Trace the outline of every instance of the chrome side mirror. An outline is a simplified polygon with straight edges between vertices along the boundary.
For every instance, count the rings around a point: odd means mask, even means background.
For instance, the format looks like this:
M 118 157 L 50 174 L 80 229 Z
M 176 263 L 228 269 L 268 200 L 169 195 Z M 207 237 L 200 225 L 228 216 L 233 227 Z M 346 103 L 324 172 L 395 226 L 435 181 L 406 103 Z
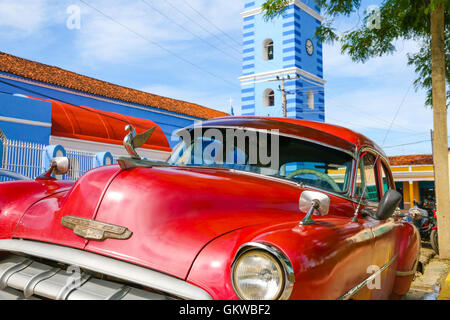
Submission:
M 300 195 L 299 206 L 300 211 L 307 212 L 307 214 L 304 219 L 300 223 L 300 225 L 311 225 L 316 223 L 312 217 L 315 213 L 316 216 L 324 216 L 328 215 L 330 206 L 330 200 L 329 196 L 325 194 L 320 192 L 309 191 L 305 191 Z
M 70 169 L 70 163 L 68 158 L 66 157 L 56 157 L 51 160 L 50 164 L 50 168 L 43 174 L 36 178 L 36 180 L 53 180 L 55 179 L 51 176 L 54 175 L 62 175 L 67 174 Z

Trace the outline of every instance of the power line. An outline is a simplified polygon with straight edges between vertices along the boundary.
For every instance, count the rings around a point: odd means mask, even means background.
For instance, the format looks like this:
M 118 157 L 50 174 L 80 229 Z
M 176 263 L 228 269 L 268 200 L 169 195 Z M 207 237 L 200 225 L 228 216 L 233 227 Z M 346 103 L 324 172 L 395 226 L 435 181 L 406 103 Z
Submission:
M 403 99 L 400 104 L 394 117 L 388 130 L 386 134 L 382 146 L 383 144 L 383 147 L 386 142 L 387 138 L 389 135 L 396 119 L 397 118 L 399 113 L 400 113 L 401 108 L 406 100 L 407 97 L 413 85 L 413 83 L 412 82 L 408 89 Z
M 339 107 L 354 110 L 360 113 L 366 114 L 366 115 L 370 117 L 371 120 L 377 121 L 381 123 L 382 122 L 388 124 L 390 124 L 390 122 L 381 118 L 364 111 L 358 109 L 349 105 L 339 105 Z M 415 133 L 420 132 L 397 124 L 396 126 L 404 129 Z M 423 131 L 423 134 L 428 134 L 428 132 Z
M 409 143 L 397 145 L 391 146 L 382 147 L 385 149 L 394 148 L 405 146 L 407 146 L 419 144 L 427 142 L 431 142 L 430 138 L 429 140 L 426 140 Z
M 185 31 L 189 33 L 201 41 L 205 43 L 211 47 L 221 52 L 226 56 L 236 61 L 241 61 L 241 59 L 235 56 L 232 56 L 223 50 L 206 40 L 202 38 L 193 32 L 183 26 L 182 25 L 171 18 L 151 4 L 144 0 L 141 0 L 144 4 L 148 6 L 165 18 L 178 26 Z
M 232 41 L 238 44 L 239 47 L 241 44 L 237 42 L 234 38 L 224 31 L 210 20 L 206 17 L 200 12 L 192 6 L 189 2 L 185 0 L 186 5 L 188 6 L 205 20 L 211 25 L 228 38 Z
M 365 114 L 365 119 L 370 119 L 371 121 L 375 121 L 381 124 L 386 124 L 391 122 L 384 120 L 369 113 L 365 112 L 353 107 L 345 105 L 340 105 L 337 107 L 342 107 L 354 110 L 360 114 L 360 115 Z M 317 86 L 312 86 L 310 87 L 303 87 L 298 89 L 292 90 L 286 90 L 286 94 L 292 95 L 297 94 L 301 94 L 310 92 L 315 93 L 324 93 L 325 90 L 318 89 Z M 429 133 L 417 131 L 400 125 L 396 125 L 398 128 L 406 130 L 410 132 L 414 133 L 414 135 L 424 135 Z M 324 103 L 316 103 L 313 105 L 324 105 Z M 322 112 L 308 112 L 311 113 L 324 113 Z M 307 105 L 305 102 L 299 105 Z M 314 90 L 306 88 L 317 88 Z M 405 134 L 409 134 L 410 133 L 402 132 Z M 341 121 L 335 118 L 333 119 L 335 120 Z M 327 115 L 328 118 L 330 117 Z
M 196 25 L 216 39 L 220 42 L 223 42 L 223 40 L 192 18 L 182 11 L 176 6 L 171 3 L 171 0 L 167 0 L 164 2 L 181 15 Z M 238 53 L 239 53 L 240 56 L 243 56 L 242 48 L 242 44 L 232 39 L 237 45 L 234 44 L 228 47 L 233 50 Z M 279 65 L 275 65 L 274 61 L 270 60 L 265 61 L 267 62 L 273 66 L 274 68 L 278 69 Z M 206 21 L 210 20 L 203 16 L 203 17 Z M 243 62 L 242 59 L 240 59 L 240 62 Z M 192 10 L 196 11 L 195 9 Z
M 390 146 L 384 147 L 383 147 L 384 149 L 389 148 L 393 148 L 405 146 L 414 145 L 423 143 L 428 142 L 432 142 L 432 140 L 430 139 L 426 140 L 419 141 L 408 143 L 397 145 Z M 449 139 L 450 137 L 450 136 L 448 137 Z
M 194 63 L 179 55 L 171 50 L 166 48 L 155 41 L 151 40 L 124 24 L 123 24 L 107 14 L 83 0 L 78 0 L 92 9 L 96 11 L 103 16 L 108 19 L 112 21 L 142 39 L 174 56 L 180 60 L 200 70 L 205 73 L 209 74 L 209 75 L 222 81 L 233 87 L 238 87 L 237 85 L 219 76 L 200 66 Z
M 200 24 L 192 18 L 190 17 L 174 5 L 172 4 L 170 0 L 166 0 L 165 3 L 167 4 L 180 14 L 193 23 L 209 34 L 213 37 L 217 39 L 221 42 L 223 42 L 224 41 L 205 27 Z M 240 54 L 241 54 L 241 45 L 242 44 L 238 43 L 238 46 L 232 45 L 234 46 L 230 47 L 232 49 Z

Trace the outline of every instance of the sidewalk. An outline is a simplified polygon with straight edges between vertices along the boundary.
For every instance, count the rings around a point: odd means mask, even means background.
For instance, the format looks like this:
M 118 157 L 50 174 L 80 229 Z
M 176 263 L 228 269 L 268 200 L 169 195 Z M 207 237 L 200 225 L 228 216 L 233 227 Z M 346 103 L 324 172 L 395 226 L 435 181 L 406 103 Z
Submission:
M 430 300 L 445 299 L 444 297 L 450 297 L 450 277 L 447 277 L 450 271 L 450 261 L 440 260 L 439 258 L 432 249 L 426 247 L 422 247 L 420 260 L 422 267 L 421 273 L 418 272 L 414 281 L 411 286 L 410 292 L 405 296 L 404 300 Z M 441 289 L 441 285 L 445 282 L 446 284 L 445 288 Z M 446 277 L 448 281 L 445 281 Z

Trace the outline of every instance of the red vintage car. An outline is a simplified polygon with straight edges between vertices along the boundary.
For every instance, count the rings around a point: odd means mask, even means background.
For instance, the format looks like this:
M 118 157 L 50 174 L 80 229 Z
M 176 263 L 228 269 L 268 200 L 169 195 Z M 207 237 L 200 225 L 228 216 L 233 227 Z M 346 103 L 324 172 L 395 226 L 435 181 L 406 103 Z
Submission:
M 119 159 L 119 164 L 97 168 L 83 175 L 75 184 L 56 180 L 49 175 L 67 171 L 67 160 L 55 159 L 49 172 L 35 180 L 0 183 L 0 298 L 7 299 L 220 299 L 267 300 L 288 299 L 399 299 L 408 292 L 417 267 L 420 247 L 418 231 L 410 224 L 402 222 L 395 212 L 401 197 L 396 191 L 388 161 L 381 149 L 369 139 L 348 129 L 328 124 L 289 119 L 235 117 L 210 120 L 180 132 L 182 140 L 166 164 L 143 160 L 131 152 L 132 157 Z M 128 148 L 138 146 L 133 135 L 125 139 Z

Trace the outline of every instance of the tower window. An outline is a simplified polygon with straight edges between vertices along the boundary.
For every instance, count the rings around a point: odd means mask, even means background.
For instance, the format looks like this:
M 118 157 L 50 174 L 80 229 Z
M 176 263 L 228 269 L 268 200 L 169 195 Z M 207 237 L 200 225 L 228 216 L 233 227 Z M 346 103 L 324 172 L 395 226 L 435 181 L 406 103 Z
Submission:
M 314 104 L 315 106 L 314 98 L 314 94 L 312 90 L 309 90 L 307 96 L 307 104 L 309 109 L 314 110 Z
M 275 106 L 275 95 L 273 90 L 271 89 L 266 89 L 264 92 L 263 101 L 263 105 L 266 107 L 271 107 Z
M 268 39 L 264 41 L 263 46 L 263 59 L 264 61 L 273 60 L 274 58 L 274 44 L 272 39 Z

